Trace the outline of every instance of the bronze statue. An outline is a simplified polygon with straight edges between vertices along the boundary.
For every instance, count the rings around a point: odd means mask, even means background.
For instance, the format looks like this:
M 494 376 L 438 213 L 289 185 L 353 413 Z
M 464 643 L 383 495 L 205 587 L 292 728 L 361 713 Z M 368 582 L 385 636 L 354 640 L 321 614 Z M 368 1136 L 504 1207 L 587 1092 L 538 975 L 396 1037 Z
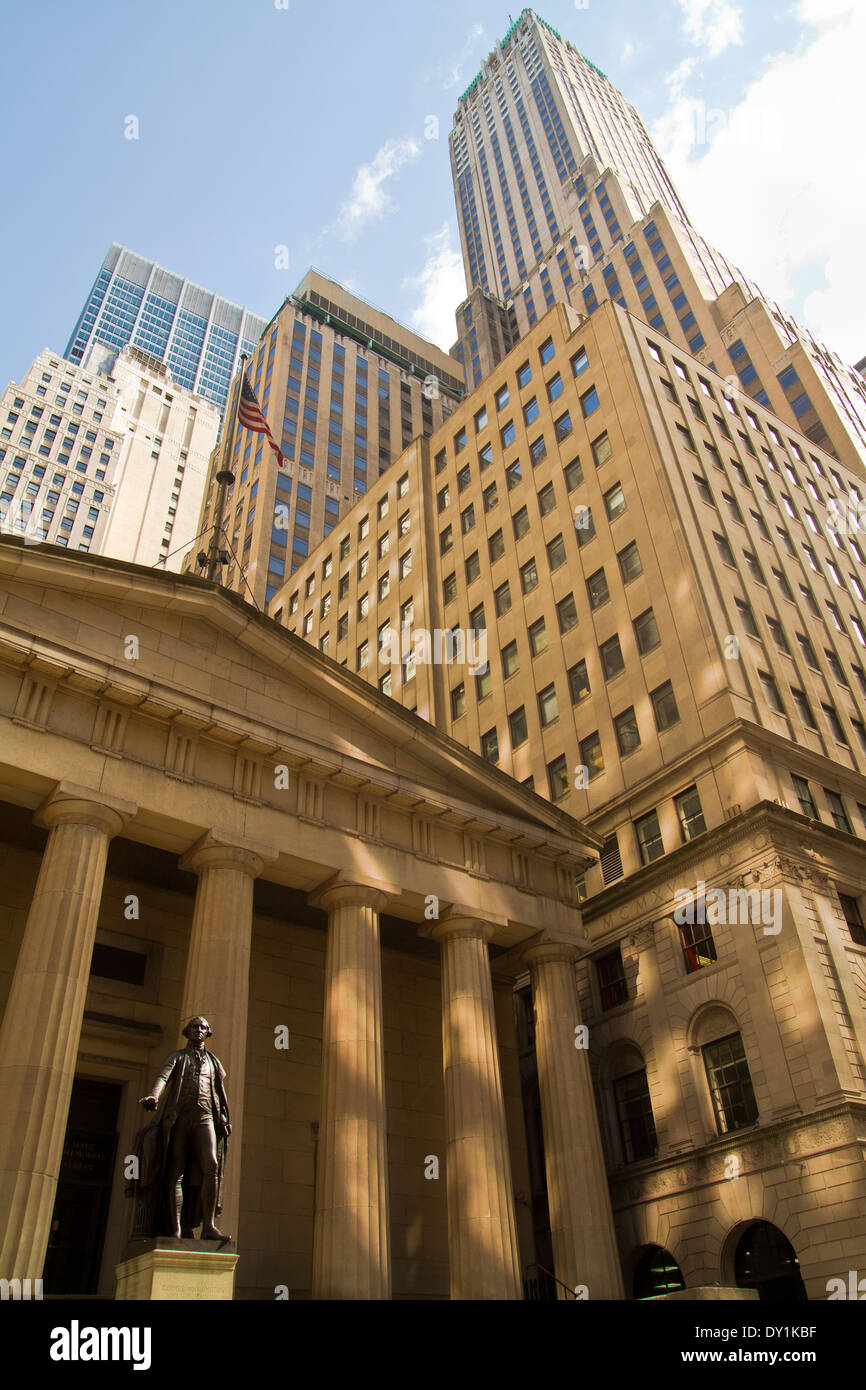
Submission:
M 136 1200 L 133 1236 L 168 1236 L 194 1239 L 194 1228 L 201 1224 L 201 1240 L 228 1240 L 215 1226 L 215 1217 L 221 1210 L 220 1195 L 230 1123 L 224 1084 L 225 1071 L 218 1059 L 205 1048 L 205 1040 L 212 1035 L 207 1019 L 197 1015 L 182 1030 L 188 1040 L 186 1048 L 172 1053 L 167 1059 L 149 1095 L 139 1100 L 147 1111 L 158 1111 L 155 1119 L 138 1133 L 135 1145 L 139 1174 L 127 1190 Z

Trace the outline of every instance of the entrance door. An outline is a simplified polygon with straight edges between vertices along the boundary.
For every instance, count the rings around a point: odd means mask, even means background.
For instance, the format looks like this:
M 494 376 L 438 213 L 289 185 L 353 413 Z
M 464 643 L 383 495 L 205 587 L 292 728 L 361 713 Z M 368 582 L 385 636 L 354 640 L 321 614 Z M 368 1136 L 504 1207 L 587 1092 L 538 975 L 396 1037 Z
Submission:
M 73 1087 L 58 1185 L 43 1276 L 45 1294 L 95 1294 L 97 1290 L 117 1144 L 117 1121 L 121 1092 L 119 1085 L 76 1077 Z
M 781 1230 L 766 1221 L 757 1221 L 748 1227 L 740 1239 L 735 1253 L 735 1276 L 738 1287 L 757 1289 L 761 1300 L 774 1301 L 796 1301 L 807 1300 L 807 1294 L 799 1268 L 799 1262 L 794 1249 Z

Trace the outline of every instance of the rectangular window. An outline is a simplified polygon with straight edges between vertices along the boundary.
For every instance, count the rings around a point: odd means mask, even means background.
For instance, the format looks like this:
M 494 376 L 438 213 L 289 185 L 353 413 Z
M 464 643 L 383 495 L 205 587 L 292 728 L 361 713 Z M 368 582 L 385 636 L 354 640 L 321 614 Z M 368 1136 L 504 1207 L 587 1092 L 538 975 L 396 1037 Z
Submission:
M 679 714 L 672 687 L 672 683 L 668 681 L 650 693 L 657 730 L 662 731 L 679 721 Z
M 642 566 L 636 541 L 632 541 L 623 550 L 619 551 L 617 556 L 624 584 L 628 583 L 642 573 Z
M 706 832 L 706 825 L 701 806 L 699 795 L 696 786 L 692 786 L 675 798 L 675 806 L 681 830 L 683 841 L 687 842 Z
M 551 683 L 537 694 L 540 725 L 546 727 L 558 719 L 558 705 L 556 696 L 555 685 Z
M 542 617 L 529 626 L 528 633 L 531 651 L 533 658 L 547 649 L 548 644 L 545 621 Z
M 852 941 L 859 946 L 866 947 L 866 927 L 856 898 L 839 892 L 838 896 L 842 910 Z
M 646 1070 L 642 1069 L 628 1075 L 616 1078 L 613 1083 L 622 1150 L 625 1164 L 652 1158 L 657 1154 L 658 1144 L 647 1080 Z
M 695 900 L 692 905 L 692 915 L 704 920 L 678 923 L 682 950 L 687 973 L 693 973 L 716 962 L 717 955 L 710 925 L 706 920 L 706 912 L 704 899 L 696 899 L 699 910 L 695 911 Z
M 560 632 L 565 633 L 577 625 L 578 619 L 576 604 L 573 594 L 569 594 L 557 603 L 556 608 Z
M 831 817 L 836 828 L 849 834 L 853 833 L 852 827 L 845 808 L 843 800 L 839 794 L 824 787 L 824 794 Z
M 591 446 L 596 467 L 600 467 L 612 456 L 612 448 L 606 431 L 591 442 Z
M 519 659 L 518 648 L 516 640 L 513 640 L 502 649 L 501 657 L 502 659 L 503 675 L 506 680 L 519 670 Z
M 538 576 L 536 564 L 534 557 L 533 557 L 521 567 L 520 572 L 522 590 L 525 595 L 530 592 L 538 585 Z
M 452 719 L 458 718 L 464 714 L 466 710 L 465 684 L 461 682 L 451 692 L 451 713 Z
M 659 644 L 660 639 L 653 609 L 650 608 L 633 620 L 633 625 L 637 646 L 641 655 L 645 654 Z
M 565 563 L 566 557 L 565 543 L 560 533 L 547 544 L 547 551 L 549 567 L 552 573 Z
M 657 811 L 653 810 L 635 821 L 635 831 L 641 863 L 645 865 L 650 863 L 663 856 L 664 848 Z
M 634 707 L 628 707 L 627 709 L 615 717 L 613 722 L 620 754 L 624 756 L 639 747 L 641 742 Z
M 516 748 L 522 745 L 528 739 L 528 733 L 525 708 L 522 706 L 508 715 L 509 732 L 512 748 Z
M 702 1052 L 717 1122 L 718 1132 L 722 1134 L 753 1124 L 757 1119 L 758 1113 L 741 1035 L 736 1033 L 702 1047 Z
M 562 754 L 547 764 L 547 772 L 550 795 L 553 801 L 561 800 L 569 791 L 569 782 L 566 755 Z
M 618 635 L 615 634 L 600 645 L 599 650 L 603 669 L 606 680 L 610 679 L 624 669 L 624 662 Z
M 506 581 L 494 591 L 494 599 L 495 609 L 497 616 L 501 616 L 510 610 L 511 606 L 510 586 L 508 581 Z
M 572 704 L 577 704 L 591 693 L 587 670 L 586 661 L 582 659 L 568 670 L 567 674 Z
M 527 506 L 523 506 L 519 510 L 512 518 L 513 531 L 516 540 L 519 540 L 528 533 L 530 526 Z
M 589 577 L 586 582 L 590 605 L 593 609 L 597 609 L 609 600 L 610 596 L 604 570 L 600 568 Z
M 595 961 L 601 999 L 602 1009 L 606 1011 L 628 1001 L 628 989 L 620 947 Z
M 591 781 L 604 771 L 604 762 L 600 736 L 597 730 L 593 732 L 579 743 L 581 765 L 587 768 L 587 780 Z

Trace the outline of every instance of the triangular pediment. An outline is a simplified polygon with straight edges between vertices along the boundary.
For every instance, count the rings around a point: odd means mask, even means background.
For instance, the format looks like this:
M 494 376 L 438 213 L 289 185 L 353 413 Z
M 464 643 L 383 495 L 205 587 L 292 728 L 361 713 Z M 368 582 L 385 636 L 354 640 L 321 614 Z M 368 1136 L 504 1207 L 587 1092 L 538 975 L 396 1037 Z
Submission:
M 0 570 L 6 595 L 0 623 L 1 658 L 40 669 L 44 678 L 62 681 L 106 703 L 172 722 L 174 727 L 286 764 L 313 778 L 321 777 L 387 797 L 392 806 L 481 828 L 496 823 L 513 843 L 549 841 L 579 853 L 598 848 L 598 840 L 574 820 L 487 763 L 231 593 L 194 576 L 176 575 L 101 557 L 71 555 L 50 546 L 29 547 L 15 539 L 0 540 Z

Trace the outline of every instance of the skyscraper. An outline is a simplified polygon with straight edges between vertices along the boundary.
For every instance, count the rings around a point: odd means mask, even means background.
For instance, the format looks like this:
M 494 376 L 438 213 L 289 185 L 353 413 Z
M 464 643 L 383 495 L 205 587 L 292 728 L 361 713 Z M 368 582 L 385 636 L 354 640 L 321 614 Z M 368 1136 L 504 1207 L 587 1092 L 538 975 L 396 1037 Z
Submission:
M 530 9 L 522 12 L 459 100 L 450 137 L 450 152 L 469 302 L 458 311 L 459 350 L 468 385 L 476 385 L 509 344 L 489 335 L 494 314 L 476 312 L 472 299 L 479 291 L 500 301 L 502 315 L 511 310 L 522 334 L 556 301 L 568 301 L 590 315 L 604 298 L 612 298 L 798 429 L 849 467 L 866 474 L 866 384 L 862 376 L 770 299 L 696 230 L 639 116 L 605 74 Z
M 236 480 L 229 492 L 225 524 L 232 554 L 221 581 L 262 605 L 268 602 L 286 579 L 417 435 L 429 436 L 456 407 L 464 393 L 459 363 L 434 345 L 312 269 L 270 322 L 248 367 L 248 377 L 287 462 L 279 471 L 264 437 L 239 429 L 233 444 L 232 467 Z M 213 524 L 221 448 L 214 453 L 198 532 Z
M 174 385 L 164 364 L 129 344 L 120 351 L 100 347 L 101 371 L 74 366 L 46 348 L 19 382 L 10 383 L 0 402 L 0 530 L 63 547 L 179 571 L 185 546 L 195 537 L 210 454 L 219 432 L 220 416 L 215 405 Z
M 94 367 L 92 345 L 103 344 L 116 351 L 131 342 L 168 366 L 174 382 L 224 408 L 228 389 L 242 352 L 252 353 L 267 321 L 145 258 L 115 243 L 105 258 L 63 354 L 72 364 Z

